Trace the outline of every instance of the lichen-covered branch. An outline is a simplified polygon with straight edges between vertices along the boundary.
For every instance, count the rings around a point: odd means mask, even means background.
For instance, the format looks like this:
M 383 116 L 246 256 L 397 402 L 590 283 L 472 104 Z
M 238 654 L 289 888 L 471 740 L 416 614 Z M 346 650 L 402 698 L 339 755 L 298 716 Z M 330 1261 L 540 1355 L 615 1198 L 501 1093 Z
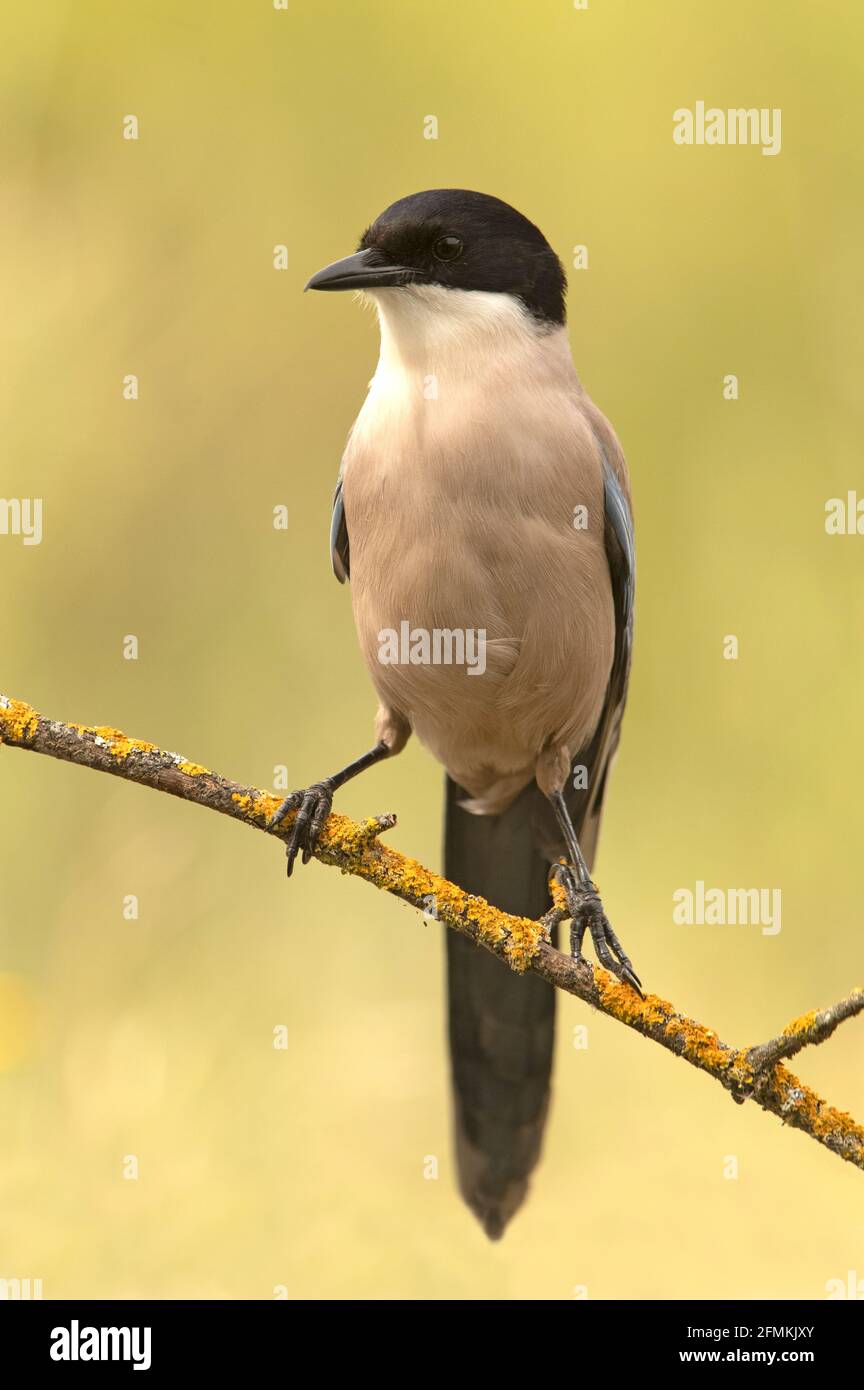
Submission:
M 860 1013 L 864 1007 L 864 992 L 856 989 L 847 997 L 826 1010 L 815 1010 L 794 1021 L 780 1035 L 752 1049 L 749 1055 L 750 1063 L 756 1073 L 761 1074 L 772 1067 L 778 1062 L 790 1058 L 807 1046 L 821 1043 L 828 1039 L 842 1022 Z
M 379 841 L 380 834 L 395 824 L 394 816 L 371 818 L 361 825 L 333 812 L 325 825 L 314 857 L 398 897 L 489 950 L 517 972 L 530 971 L 661 1046 L 718 1081 L 739 1102 L 750 1100 L 864 1171 L 864 1127 L 830 1105 L 785 1068 L 784 1061 L 808 1045 L 824 1042 L 841 1022 L 864 1011 L 864 990 L 857 990 L 832 1008 L 803 1015 L 770 1041 L 744 1049 L 723 1043 L 714 1031 L 683 1014 L 656 994 L 642 998 L 601 968 L 574 960 L 552 947 L 549 930 L 567 914 L 558 894 L 548 914 L 539 922 L 511 916 L 468 893 Z M 0 695 L 0 743 L 41 753 L 114 775 L 196 803 L 263 831 L 281 801 L 277 795 L 238 784 L 182 757 L 108 727 L 61 723 L 41 716 L 23 702 Z M 288 837 L 294 817 L 288 815 L 275 833 L 282 841 Z

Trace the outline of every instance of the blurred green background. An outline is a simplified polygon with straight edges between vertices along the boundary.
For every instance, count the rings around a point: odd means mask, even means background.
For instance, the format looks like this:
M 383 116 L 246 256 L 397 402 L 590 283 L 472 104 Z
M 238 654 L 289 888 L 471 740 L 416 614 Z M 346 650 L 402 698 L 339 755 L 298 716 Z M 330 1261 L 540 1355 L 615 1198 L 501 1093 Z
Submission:
M 825 536 L 824 502 L 864 483 L 861 464 L 862 12 L 857 4 L 634 4 L 337 2 L 41 3 L 8 18 L 0 58 L 4 178 L 2 372 L 3 496 L 44 498 L 43 544 L 0 536 L 1 689 L 60 719 L 112 724 L 261 787 L 286 763 L 292 786 L 315 780 L 368 747 L 375 702 L 355 645 L 349 598 L 328 571 L 329 504 L 342 446 L 377 357 L 375 320 L 345 296 L 302 296 L 311 272 L 353 249 L 361 229 L 391 200 L 426 186 L 466 186 L 499 195 L 536 220 L 569 266 L 575 244 L 589 246 L 589 269 L 571 272 L 570 334 L 583 382 L 619 430 L 633 474 L 639 564 L 636 665 L 597 869 L 609 912 L 648 985 L 740 1045 L 764 1039 L 805 1009 L 831 1002 L 861 980 L 862 539 Z M 561 1002 L 554 1110 L 531 1199 L 500 1245 L 490 1245 L 453 1191 L 439 931 L 394 901 L 315 863 L 286 882 L 280 847 L 186 804 L 32 755 L 0 754 L 0 1277 L 42 1277 L 46 1297 L 270 1297 L 279 1284 L 294 1298 L 571 1298 L 580 1285 L 593 1297 L 814 1297 L 864 1263 L 861 1174 L 753 1107 L 737 1108 L 717 1085 L 572 999 Z M 402 757 L 343 791 L 336 804 L 347 813 L 398 812 L 392 844 L 438 867 L 442 773 L 415 741 Z M 783 153 L 673 145 L 672 111 L 695 103 L 782 108 Z M 782 888 L 783 930 L 672 926 L 672 892 L 695 883 Z M 861 1025 L 850 1024 L 796 1069 L 836 1104 L 864 1115 Z M 739 375 L 740 400 L 723 400 L 725 374 Z M 139 141 L 122 139 L 124 115 L 139 117 Z M 126 374 L 140 376 L 140 399 L 122 399 Z M 123 1180 L 125 1154 L 138 1155 L 139 1181 Z M 128 633 L 139 636 L 140 660 L 121 657 Z M 123 919 L 125 895 L 139 895 L 139 920 Z M 728 633 L 741 642 L 737 663 L 721 656 Z M 288 531 L 272 528 L 276 505 L 289 507 Z M 439 1157 L 439 1180 L 423 1179 L 426 1155 Z M 272 268 L 278 243 L 288 245 L 288 270 Z M 573 1048 L 576 1025 L 588 1024 L 589 1048 Z M 438 117 L 439 139 L 423 138 L 425 116 Z

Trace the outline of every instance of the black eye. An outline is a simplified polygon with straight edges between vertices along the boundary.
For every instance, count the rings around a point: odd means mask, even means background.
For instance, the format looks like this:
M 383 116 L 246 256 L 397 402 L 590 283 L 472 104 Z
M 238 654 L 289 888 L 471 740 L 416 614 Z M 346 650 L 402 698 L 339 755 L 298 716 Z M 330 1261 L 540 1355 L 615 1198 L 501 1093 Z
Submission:
M 440 238 L 434 243 L 433 252 L 436 258 L 442 261 L 453 261 L 459 257 L 463 250 L 463 242 L 458 236 L 448 235 Z

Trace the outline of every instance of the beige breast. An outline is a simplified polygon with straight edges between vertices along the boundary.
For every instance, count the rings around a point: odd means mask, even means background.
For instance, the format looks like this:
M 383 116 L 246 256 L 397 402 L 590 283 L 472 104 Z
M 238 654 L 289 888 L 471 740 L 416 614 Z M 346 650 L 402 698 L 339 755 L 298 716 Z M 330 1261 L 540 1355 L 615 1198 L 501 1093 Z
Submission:
M 518 304 L 505 296 L 415 288 L 376 292 L 383 334 L 380 363 L 347 445 L 344 463 L 344 500 L 351 551 L 351 588 L 359 641 L 381 703 L 404 716 L 454 779 L 481 800 L 495 788 L 509 800 L 533 775 L 539 753 L 552 742 L 578 751 L 599 719 L 612 660 L 614 625 L 610 580 L 605 556 L 602 463 L 585 395 L 574 370 L 564 329 L 540 332 Z M 463 634 L 465 659 L 460 665 L 458 639 L 435 641 L 435 633 Z M 420 638 L 406 645 L 408 634 L 429 634 L 428 651 Z

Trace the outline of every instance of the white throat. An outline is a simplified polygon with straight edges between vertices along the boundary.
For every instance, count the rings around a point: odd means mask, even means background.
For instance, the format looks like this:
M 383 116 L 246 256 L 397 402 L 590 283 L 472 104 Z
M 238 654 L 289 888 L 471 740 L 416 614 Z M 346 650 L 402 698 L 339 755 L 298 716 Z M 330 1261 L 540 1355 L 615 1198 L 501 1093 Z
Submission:
M 380 357 L 376 377 L 405 373 L 452 378 L 483 375 L 491 368 L 507 362 L 515 368 L 522 356 L 536 354 L 538 344 L 545 344 L 558 335 L 555 328 L 540 324 L 516 297 L 500 293 L 451 289 L 435 286 L 415 285 L 366 292 L 378 311 L 381 339 Z

